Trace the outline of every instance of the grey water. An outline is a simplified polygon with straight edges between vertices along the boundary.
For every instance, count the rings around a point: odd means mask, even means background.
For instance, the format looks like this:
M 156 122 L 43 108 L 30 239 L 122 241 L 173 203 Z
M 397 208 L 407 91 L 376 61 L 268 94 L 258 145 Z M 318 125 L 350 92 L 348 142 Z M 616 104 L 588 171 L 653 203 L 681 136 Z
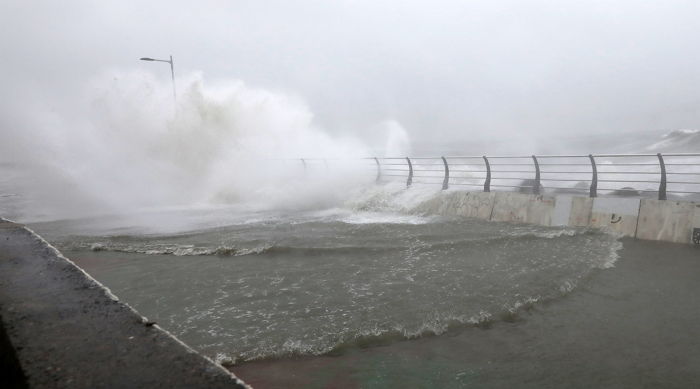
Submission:
M 257 387 L 630 387 L 692 387 L 700 382 L 700 331 L 697 325 L 700 314 L 695 277 L 700 269 L 700 251 L 691 247 L 638 242 L 593 229 L 517 225 L 419 213 L 371 198 L 333 208 L 262 211 L 236 207 L 168 209 L 134 215 L 34 223 L 30 226 L 127 303 L 201 353 L 220 362 Z

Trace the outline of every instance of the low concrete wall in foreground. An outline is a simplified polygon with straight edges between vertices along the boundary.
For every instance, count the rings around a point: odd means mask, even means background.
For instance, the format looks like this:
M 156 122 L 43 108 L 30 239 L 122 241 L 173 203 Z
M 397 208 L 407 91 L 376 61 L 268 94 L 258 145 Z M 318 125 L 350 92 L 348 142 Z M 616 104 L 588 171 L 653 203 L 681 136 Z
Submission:
M 0 356 L 0 386 L 10 388 L 241 388 L 249 387 L 227 370 L 199 354 L 116 298 L 110 291 L 88 275 L 37 235 L 23 226 L 0 219 L 0 332 Z
M 593 198 L 568 195 L 540 195 L 500 192 L 474 192 L 446 191 L 419 206 L 417 210 L 447 215 L 456 215 L 494 221 L 527 223 L 545 226 L 564 226 L 606 228 L 622 235 L 641 239 L 693 244 L 700 244 L 700 203 L 679 201 L 614 197 L 603 197 Z

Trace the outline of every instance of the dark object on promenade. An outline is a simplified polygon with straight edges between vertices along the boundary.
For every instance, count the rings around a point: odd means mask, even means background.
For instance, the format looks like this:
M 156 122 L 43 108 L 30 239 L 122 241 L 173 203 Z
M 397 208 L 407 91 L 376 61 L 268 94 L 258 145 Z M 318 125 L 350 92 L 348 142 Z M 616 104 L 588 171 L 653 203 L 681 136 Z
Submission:
M 536 194 L 535 187 L 536 189 L 536 181 L 532 179 L 526 179 L 521 181 L 518 185 L 519 185 L 518 191 L 519 193 L 528 194 Z M 539 192 L 536 193 L 538 194 L 544 194 L 544 188 L 540 183 L 539 186 Z
M 623 188 L 613 191 L 611 194 L 615 196 L 628 197 L 638 197 L 641 195 L 640 192 L 635 189 L 631 187 L 623 187 Z

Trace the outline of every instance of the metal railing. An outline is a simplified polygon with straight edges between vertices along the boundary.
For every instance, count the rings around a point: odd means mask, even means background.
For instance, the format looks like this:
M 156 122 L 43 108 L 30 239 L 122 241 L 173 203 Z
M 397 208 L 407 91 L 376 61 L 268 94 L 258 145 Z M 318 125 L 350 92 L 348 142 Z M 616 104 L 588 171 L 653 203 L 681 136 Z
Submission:
M 366 158 L 376 170 L 376 181 L 405 180 L 407 188 L 413 185 L 442 185 L 443 190 L 453 186 L 477 189 L 486 192 L 493 190 L 515 190 L 526 193 L 541 194 L 545 192 L 562 193 L 585 193 L 592 198 L 602 194 L 610 194 L 626 196 L 641 196 L 656 193 L 659 200 L 666 200 L 669 194 L 684 196 L 700 194 L 700 153 L 651 154 L 543 155 L 517 156 L 463 156 Z

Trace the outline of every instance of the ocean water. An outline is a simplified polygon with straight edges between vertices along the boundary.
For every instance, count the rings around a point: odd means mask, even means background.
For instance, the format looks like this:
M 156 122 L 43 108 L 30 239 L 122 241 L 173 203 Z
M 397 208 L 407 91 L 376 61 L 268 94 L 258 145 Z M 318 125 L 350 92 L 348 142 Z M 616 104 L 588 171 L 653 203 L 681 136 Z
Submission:
M 700 304 L 697 278 L 700 273 L 700 249 L 683 245 L 623 239 L 618 258 L 613 267 L 595 270 L 583 277 L 571 291 L 557 298 L 535 303 L 515 315 L 509 315 L 480 326 L 461 326 L 438 336 L 430 336 L 387 344 L 350 348 L 341 353 L 319 356 L 256 361 L 232 367 L 233 371 L 258 388 L 620 388 L 700 388 Z
M 698 351 L 700 304 L 688 287 L 700 291 L 689 278 L 699 274 L 700 252 L 693 247 L 628 241 L 603 231 L 583 228 L 530 226 L 433 215 L 422 205 L 432 194 L 406 191 L 386 193 L 373 190 L 338 206 L 274 211 L 232 206 L 153 210 L 135 215 L 35 223 L 30 226 L 130 305 L 203 354 L 222 363 L 257 387 L 592 387 L 640 387 L 649 382 L 672 388 L 700 382 L 700 363 Z M 684 361 L 674 363 L 676 381 L 638 379 L 659 373 L 648 366 L 663 366 L 670 354 Z M 669 340 L 651 344 L 665 349 L 646 349 L 654 335 Z M 670 265 L 678 275 L 654 278 Z M 605 380 L 620 367 L 622 379 Z M 637 289 L 625 290 L 625 285 L 639 278 Z M 641 319 L 629 323 L 625 318 L 642 313 Z M 626 334 L 638 334 L 645 339 L 631 339 Z

